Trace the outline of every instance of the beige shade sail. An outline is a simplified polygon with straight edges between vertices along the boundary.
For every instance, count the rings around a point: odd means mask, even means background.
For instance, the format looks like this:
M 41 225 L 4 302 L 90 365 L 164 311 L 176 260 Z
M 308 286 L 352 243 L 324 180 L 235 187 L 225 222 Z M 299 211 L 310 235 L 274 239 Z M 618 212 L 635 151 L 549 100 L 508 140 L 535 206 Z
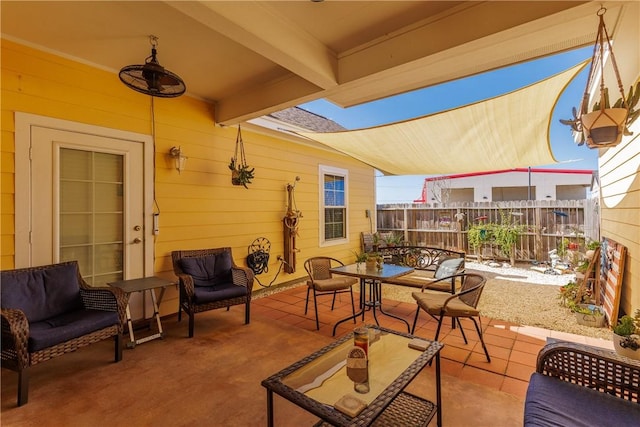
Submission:
M 465 106 L 401 122 L 358 130 L 326 133 L 297 132 L 302 136 L 324 144 L 370 165 L 386 174 L 396 175 L 443 174 L 507 169 L 558 163 L 551 152 L 549 131 L 553 110 L 560 95 L 568 84 L 587 63 L 586 61 L 563 72 L 513 92 Z

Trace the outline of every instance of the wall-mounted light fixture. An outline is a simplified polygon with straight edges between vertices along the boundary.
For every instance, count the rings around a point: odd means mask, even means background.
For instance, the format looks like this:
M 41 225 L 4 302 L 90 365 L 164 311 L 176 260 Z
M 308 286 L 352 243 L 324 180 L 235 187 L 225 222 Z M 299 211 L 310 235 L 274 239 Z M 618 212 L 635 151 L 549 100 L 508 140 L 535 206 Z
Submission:
M 183 153 L 181 149 L 181 147 L 175 147 L 175 146 L 171 148 L 169 152 L 169 156 L 174 159 L 175 163 L 175 167 L 178 171 L 180 173 L 184 170 L 186 163 L 187 159 L 188 159 Z

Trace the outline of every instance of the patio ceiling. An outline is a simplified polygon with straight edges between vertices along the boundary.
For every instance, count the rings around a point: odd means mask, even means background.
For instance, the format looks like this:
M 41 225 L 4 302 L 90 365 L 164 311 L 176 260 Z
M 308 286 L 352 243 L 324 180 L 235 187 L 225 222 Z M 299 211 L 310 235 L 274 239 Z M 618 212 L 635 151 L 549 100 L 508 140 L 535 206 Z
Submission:
M 561 1 L 324 1 L 49 1 L 40 2 L 3 0 L 0 4 L 2 37 L 91 64 L 116 73 L 122 66 L 141 63 L 150 53 L 149 35 L 158 36 L 158 59 L 161 64 L 184 79 L 190 95 L 215 103 L 216 123 L 232 125 L 323 97 L 343 108 L 589 44 L 595 39 L 596 24 L 595 13 L 603 2 Z M 606 2 L 608 27 L 615 33 L 617 18 L 625 2 Z
M 321 133 L 297 132 L 302 136 L 324 144 L 364 162 L 385 173 L 399 175 L 460 173 L 507 169 L 556 163 L 550 148 L 549 129 L 552 114 L 558 98 L 566 86 L 588 62 L 584 62 L 556 75 L 516 91 L 494 98 L 440 113 L 398 123 L 359 130 Z

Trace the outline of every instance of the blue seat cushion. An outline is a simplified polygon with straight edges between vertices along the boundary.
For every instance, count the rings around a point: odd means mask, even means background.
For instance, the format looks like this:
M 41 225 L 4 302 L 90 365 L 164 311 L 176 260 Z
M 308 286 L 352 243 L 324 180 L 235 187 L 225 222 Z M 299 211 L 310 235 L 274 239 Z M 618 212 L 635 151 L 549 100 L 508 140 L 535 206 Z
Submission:
M 232 275 L 231 271 L 232 265 L 232 260 L 229 252 L 225 251 L 217 254 L 197 257 L 187 257 L 180 259 L 179 263 L 184 273 L 192 276 L 194 282 L 194 286 L 199 287 L 209 287 L 232 282 Z
M 217 284 L 215 287 L 198 287 L 194 289 L 194 301 L 199 304 L 214 302 L 239 297 L 246 296 L 248 291 L 246 287 L 232 284 L 234 283 Z
M 29 328 L 28 351 L 33 352 L 38 351 L 85 335 L 119 323 L 118 313 L 114 312 L 95 310 L 81 309 L 38 322 L 30 323 Z
M 531 377 L 525 401 L 524 426 L 590 427 L 595 426 L 625 426 L 640 425 L 640 404 L 623 399 L 582 386 L 570 383 L 542 374 L 534 373 Z
M 45 268 L 35 270 L 29 269 L 23 269 L 2 271 L 0 276 L 1 290 L 1 300 L 2 308 L 20 309 L 26 316 L 29 322 L 37 322 L 58 316 L 66 312 L 77 310 L 83 307 L 78 280 L 77 262 L 73 261 L 52 265 Z

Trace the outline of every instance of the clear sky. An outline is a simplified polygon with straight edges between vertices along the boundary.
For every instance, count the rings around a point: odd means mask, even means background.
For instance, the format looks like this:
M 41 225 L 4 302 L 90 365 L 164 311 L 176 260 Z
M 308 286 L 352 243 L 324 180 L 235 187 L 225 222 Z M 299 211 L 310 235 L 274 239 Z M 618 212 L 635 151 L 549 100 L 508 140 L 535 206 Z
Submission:
M 325 100 L 320 100 L 300 105 L 300 107 L 330 119 L 350 130 L 364 128 L 406 120 L 465 105 L 513 91 L 565 70 L 591 57 L 593 46 L 580 49 L 512 66 L 420 90 L 345 109 L 337 106 Z M 571 109 L 578 106 L 584 92 L 588 71 L 588 65 L 569 85 L 560 97 L 554 112 L 550 129 L 551 148 L 555 158 L 562 163 L 555 165 L 535 165 L 535 167 L 544 167 L 570 169 L 597 169 L 597 150 L 592 150 L 574 143 L 569 127 L 559 123 L 560 118 L 568 119 L 572 117 Z M 376 177 L 377 203 L 409 203 L 420 197 L 424 178 L 430 175 L 392 176 L 380 176 Z

